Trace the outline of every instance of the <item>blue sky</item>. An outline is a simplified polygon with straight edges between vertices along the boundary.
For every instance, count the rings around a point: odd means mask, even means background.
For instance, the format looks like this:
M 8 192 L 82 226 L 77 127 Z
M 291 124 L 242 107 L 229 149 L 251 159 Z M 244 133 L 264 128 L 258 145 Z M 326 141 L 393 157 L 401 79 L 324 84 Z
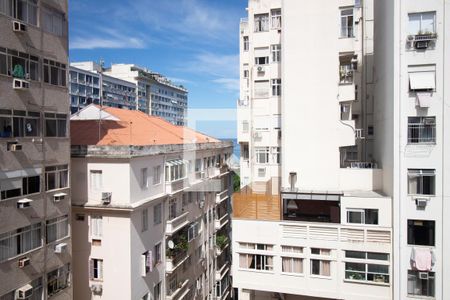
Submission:
M 69 0 L 70 8 L 69 22 L 70 61 L 78 61 L 103 59 L 107 66 L 111 63 L 134 63 L 154 70 L 189 88 L 189 109 L 212 109 L 235 108 L 239 92 L 239 19 L 246 15 L 247 0 L 135 0 L 131 1 L 119 0 Z M 236 130 L 235 120 L 198 122 L 197 130 L 219 137 L 234 137 Z

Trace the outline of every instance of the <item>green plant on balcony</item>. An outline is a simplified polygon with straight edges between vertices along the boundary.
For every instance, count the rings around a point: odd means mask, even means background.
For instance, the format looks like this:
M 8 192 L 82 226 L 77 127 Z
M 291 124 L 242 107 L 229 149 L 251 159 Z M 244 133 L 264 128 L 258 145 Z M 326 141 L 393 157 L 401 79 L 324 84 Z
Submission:
M 223 235 L 217 235 L 216 238 L 216 244 L 219 249 L 222 250 L 224 249 L 228 242 L 228 238 L 227 236 L 222 234 Z
M 188 238 L 184 235 L 182 235 L 178 237 L 178 238 L 175 242 L 173 249 L 167 247 L 166 251 L 166 255 L 168 258 L 172 258 L 178 254 L 182 252 L 186 252 L 188 250 L 189 246 L 187 239 Z

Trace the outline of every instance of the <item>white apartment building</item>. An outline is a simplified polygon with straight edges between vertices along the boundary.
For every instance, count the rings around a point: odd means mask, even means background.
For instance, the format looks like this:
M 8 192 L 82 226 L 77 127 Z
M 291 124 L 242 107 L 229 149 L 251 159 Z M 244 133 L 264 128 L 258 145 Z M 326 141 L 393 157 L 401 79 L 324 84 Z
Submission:
M 132 110 L 137 109 L 136 94 L 136 87 L 133 83 L 103 74 L 103 68 L 94 62 L 81 62 L 79 63 L 71 63 L 70 67 L 69 76 L 70 87 L 69 91 L 71 102 L 71 114 L 75 113 L 90 104 L 98 104 L 104 106 L 122 108 Z
M 189 129 L 174 125 L 158 117 L 149 116 L 141 112 L 90 105 L 72 117 L 71 125 L 72 141 L 72 176 L 77 179 L 73 183 L 73 207 L 74 299 L 142 299 L 146 300 L 177 299 L 229 299 L 231 293 L 230 208 L 231 184 L 230 175 L 226 163 L 232 152 L 231 142 L 222 142 Z
M 173 124 L 182 126 L 187 124 L 185 120 L 187 113 L 188 93 L 187 89 L 182 86 L 172 83 L 169 79 L 158 73 L 153 72 L 147 69 L 131 64 L 112 64 L 110 68 L 105 71 L 105 74 L 131 82 L 135 84 L 137 88 L 137 94 L 138 102 L 137 106 L 139 110 L 154 116 L 159 116 L 167 120 Z
M 64 0 L 57 1 L 45 0 L 1 0 L 0 5 L 0 221 L 0 300 L 28 299 L 33 300 L 51 299 L 66 300 L 72 299 L 71 272 L 72 267 L 70 217 L 71 213 L 69 181 L 70 155 L 70 145 L 68 125 L 69 107 L 67 83 L 68 55 L 68 2 Z
M 447 39 L 450 32 L 448 20 L 450 9 L 448 1 L 375 1 L 375 82 L 375 140 L 374 155 L 382 158 L 383 180 L 383 191 L 393 198 L 393 248 L 394 274 L 393 278 L 394 290 L 393 299 L 450 299 L 449 277 L 450 273 L 450 263 L 446 256 L 449 251 L 448 233 L 450 210 L 448 202 L 450 193 L 448 179 L 450 174 L 449 151 L 450 139 L 447 120 L 450 113 L 449 99 L 446 94 L 449 87 L 448 76 L 450 54 Z
M 392 199 L 383 192 L 383 173 L 371 151 L 374 136 L 372 91 L 373 31 L 373 1 L 325 0 L 303 1 L 249 0 L 248 19 L 241 21 L 241 99 L 238 106 L 238 136 L 241 147 L 241 173 L 244 178 L 242 191 L 233 198 L 233 286 L 241 299 L 390 299 L 392 295 L 394 271 L 392 267 Z

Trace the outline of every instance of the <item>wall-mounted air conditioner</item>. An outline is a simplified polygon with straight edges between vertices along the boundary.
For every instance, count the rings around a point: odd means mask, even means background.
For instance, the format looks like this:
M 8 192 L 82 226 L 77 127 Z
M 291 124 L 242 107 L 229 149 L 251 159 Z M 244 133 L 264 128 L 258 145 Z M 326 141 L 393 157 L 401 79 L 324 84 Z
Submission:
M 23 147 L 22 144 L 14 143 L 13 143 L 9 145 L 9 151 L 14 152 L 18 151 L 22 151 Z
M 13 80 L 13 89 L 20 90 L 30 89 L 29 88 L 29 82 L 23 79 L 15 78 Z
M 17 201 L 17 208 L 19 209 L 23 209 L 27 208 L 31 206 L 31 202 L 33 202 L 33 200 L 26 198 L 22 199 L 21 199 Z
M 112 193 L 110 192 L 102 192 L 102 202 L 105 206 L 106 205 L 111 203 L 112 196 Z
M 26 24 L 23 23 L 15 20 L 13 22 L 13 31 L 16 32 L 20 33 L 25 32 L 27 31 L 27 27 Z
M 31 261 L 30 262 L 30 258 L 26 257 L 19 259 L 18 263 L 18 267 L 21 268 L 23 268 L 29 265 Z
M 59 254 L 63 253 L 67 251 L 67 243 L 60 243 L 55 246 L 55 248 L 54 252 Z
M 66 193 L 58 193 L 53 195 L 54 199 L 53 197 L 55 203 L 57 203 L 63 200 L 64 200 L 67 195 Z
M 262 66 L 258 66 L 257 69 L 258 72 L 265 72 L 265 68 Z
M 101 284 L 93 284 L 92 286 L 91 284 L 91 288 L 90 286 L 92 292 L 95 294 L 101 294 L 103 289 Z
M 427 205 L 428 199 L 426 198 L 416 198 L 415 201 L 417 207 L 420 208 L 425 208 Z
M 423 280 L 427 280 L 429 279 L 429 275 L 428 272 L 419 272 L 419 279 Z
M 33 294 L 33 287 L 29 284 L 26 285 L 16 290 L 16 299 L 26 299 L 30 298 Z

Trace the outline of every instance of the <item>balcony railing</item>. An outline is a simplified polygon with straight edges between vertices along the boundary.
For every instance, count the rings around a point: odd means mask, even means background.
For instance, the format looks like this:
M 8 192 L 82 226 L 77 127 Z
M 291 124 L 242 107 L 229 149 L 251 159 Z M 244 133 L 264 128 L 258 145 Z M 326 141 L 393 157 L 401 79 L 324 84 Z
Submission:
M 167 292 L 166 300 L 171 300 L 180 299 L 181 297 L 186 291 L 187 289 L 187 293 L 189 291 L 187 288 L 189 281 L 189 279 L 186 279 L 184 282 L 180 282 L 175 290 L 169 288 Z
M 166 233 L 167 235 L 171 235 L 181 229 L 189 223 L 189 221 L 187 218 L 187 217 L 189 214 L 188 210 L 180 215 L 166 222 Z
M 187 251 L 179 251 L 169 256 L 167 256 L 166 263 L 166 271 L 167 273 L 171 273 L 175 271 L 178 267 L 182 265 L 187 258 L 188 258 Z
M 229 265 L 230 267 L 229 261 L 226 261 L 220 268 L 219 270 L 216 270 L 216 275 L 215 277 L 216 281 L 219 281 L 226 275 L 229 270 Z
M 215 220 L 215 229 L 218 230 L 219 230 L 229 222 L 229 214 L 227 213 L 226 212 L 223 216 L 218 219 Z
M 377 169 L 378 167 L 376 163 L 372 162 L 351 162 L 350 164 L 350 168 L 365 169 Z
M 436 129 L 434 123 L 432 126 L 419 123 L 417 124 L 408 124 L 408 143 L 411 144 L 434 144 L 436 141 Z
M 225 190 L 221 192 L 216 194 L 216 204 L 219 204 L 226 200 L 228 197 L 228 189 Z

